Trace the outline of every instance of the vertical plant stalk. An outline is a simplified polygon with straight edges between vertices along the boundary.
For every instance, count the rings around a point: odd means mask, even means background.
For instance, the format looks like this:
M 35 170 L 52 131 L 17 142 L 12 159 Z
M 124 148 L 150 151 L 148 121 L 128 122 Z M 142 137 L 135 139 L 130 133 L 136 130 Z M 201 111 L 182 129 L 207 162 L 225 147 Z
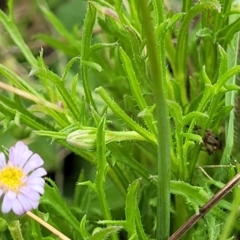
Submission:
M 91 38 L 92 32 L 96 17 L 96 10 L 94 6 L 90 3 L 89 4 L 87 12 L 84 23 L 83 32 L 81 49 L 82 61 L 87 61 L 89 57 L 89 51 L 91 43 Z M 96 111 L 96 105 L 93 99 L 91 91 L 88 80 L 88 67 L 83 64 L 81 66 L 81 73 L 83 82 L 83 86 L 87 103 L 88 103 L 90 106 L 91 104 Z
M 226 144 L 221 161 L 221 164 L 228 164 L 229 158 L 230 157 L 234 142 L 234 108 L 230 113 L 226 125 Z M 236 33 L 233 38 L 233 39 L 228 46 L 227 50 L 228 68 L 229 70 L 237 65 L 238 48 L 239 38 L 239 33 Z M 225 106 L 229 106 L 230 105 L 234 106 L 234 100 L 236 92 L 237 91 L 230 91 L 225 94 Z M 240 1 L 234 1 L 232 4 L 232 10 L 239 10 L 240 8 Z M 229 24 L 230 24 L 239 18 L 239 14 L 233 14 L 235 15 L 230 15 L 229 20 Z M 235 75 L 229 79 L 227 83 L 230 84 L 234 84 L 236 83 L 235 79 Z
M 169 131 L 168 114 L 165 97 L 166 93 L 163 86 L 166 86 L 166 70 L 164 42 L 164 38 L 161 38 L 159 42 L 157 41 L 153 24 L 150 14 L 150 11 L 147 2 L 149 1 L 143 0 L 139 5 L 142 15 L 142 22 L 144 31 L 146 36 L 147 44 L 147 48 L 150 65 L 152 80 L 152 90 L 156 104 L 156 115 L 158 130 L 157 141 L 158 139 L 158 177 L 157 200 L 157 227 L 156 238 L 159 240 L 165 240 L 169 237 L 170 215 L 170 176 L 171 172 L 170 159 L 170 142 Z M 162 1 L 155 5 L 160 7 L 160 9 L 154 9 L 158 11 L 158 19 L 163 22 L 163 3 Z
M 110 209 L 108 205 L 106 196 L 105 191 L 105 186 L 107 167 L 106 153 L 105 132 L 105 126 L 106 120 L 105 115 L 101 120 L 98 126 L 96 142 L 97 144 L 97 163 L 96 176 L 95 180 L 96 188 L 102 212 L 105 219 L 106 220 L 112 220 Z M 117 240 L 117 237 L 114 233 L 112 236 L 112 240 Z
M 23 240 L 23 238 L 22 234 L 19 220 L 13 220 L 15 221 L 10 221 L 8 224 L 8 228 L 10 232 L 13 239 L 16 240 Z
M 231 211 L 224 225 L 224 226 L 220 239 L 221 240 L 227 239 L 230 235 L 238 214 L 238 207 L 240 203 L 240 189 L 238 188 L 235 192 Z M 231 153 L 233 147 L 234 141 L 234 108 L 230 113 L 229 118 L 227 124 L 226 146 L 224 150 L 223 156 L 221 160 L 223 164 L 227 164 L 227 162 Z M 239 33 L 236 33 L 233 38 L 233 39 L 228 46 L 227 50 L 228 68 L 229 69 L 235 66 L 236 66 L 237 62 L 238 53 L 239 39 Z M 225 98 L 225 106 L 232 105 L 234 106 L 235 91 L 231 91 L 226 93 Z M 239 12 L 240 6 L 240 0 L 236 0 L 238 1 L 233 1 L 232 6 L 232 10 L 238 10 Z M 229 24 L 230 24 L 239 18 L 239 14 L 229 15 Z M 235 84 L 235 76 L 234 76 L 227 82 L 230 84 Z

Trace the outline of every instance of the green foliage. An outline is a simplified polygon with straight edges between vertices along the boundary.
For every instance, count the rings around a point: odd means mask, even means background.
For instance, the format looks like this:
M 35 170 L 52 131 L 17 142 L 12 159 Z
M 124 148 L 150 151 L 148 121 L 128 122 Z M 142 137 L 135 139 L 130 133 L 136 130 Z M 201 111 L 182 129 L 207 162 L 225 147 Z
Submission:
M 236 172 L 233 168 L 222 168 L 217 166 L 236 164 L 240 155 L 238 150 L 239 138 L 234 139 L 240 127 L 237 123 L 238 109 L 234 99 L 239 89 L 236 78 L 240 70 L 238 63 L 239 21 L 240 1 L 215 1 L 199 0 L 194 4 L 188 0 L 183 0 L 181 8 L 179 1 L 160 1 L 134 0 L 130 1 L 92 0 L 87 3 L 71 1 L 66 5 L 62 0 L 28 2 L 35 10 L 34 20 L 40 17 L 43 28 L 28 36 L 29 27 L 34 21 L 22 26 L 14 10 L 20 5 L 9 0 L 8 9 L 0 10 L 1 36 L 0 50 L 7 56 L 0 56 L 1 93 L 0 98 L 1 143 L 3 151 L 18 139 L 31 143 L 30 147 L 43 156 L 47 170 L 56 173 L 56 184 L 48 179 L 39 208 L 35 213 L 71 239 L 166 239 L 194 213 L 198 214 L 201 208 Z M 240 228 L 237 218 L 240 191 L 236 190 L 222 200 L 181 239 L 227 239 L 239 234 Z M 54 235 L 33 220 L 24 215 L 21 229 L 25 239 L 56 239 Z M 219 142 L 225 133 L 224 149 L 214 149 L 213 154 L 208 156 L 206 138 L 206 129 L 211 129 Z M 0 229 L 1 239 L 8 239 L 10 233 L 3 222 Z M 79 14 L 74 25 L 65 22 L 68 16 Z M 198 169 L 205 165 L 216 165 L 202 172 Z M 71 151 L 75 154 L 71 159 L 65 158 Z M 34 51 L 31 43 L 40 43 Z M 12 49 L 13 45 L 18 48 L 17 55 Z M 66 176 L 66 169 L 70 169 L 70 174 Z

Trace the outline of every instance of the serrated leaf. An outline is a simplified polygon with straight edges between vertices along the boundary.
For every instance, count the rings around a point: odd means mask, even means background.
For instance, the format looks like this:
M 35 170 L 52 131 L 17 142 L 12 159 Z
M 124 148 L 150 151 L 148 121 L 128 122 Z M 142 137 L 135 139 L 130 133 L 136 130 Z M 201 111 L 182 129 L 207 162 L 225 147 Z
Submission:
M 87 240 L 98 240 L 102 239 L 100 240 L 108 239 L 109 236 L 118 232 L 123 228 L 119 226 L 111 226 L 103 229 L 102 229 L 93 235 L 86 239 Z
M 68 135 L 68 133 L 61 132 L 57 132 L 49 131 L 39 130 L 41 131 L 35 131 L 36 134 L 40 136 L 44 136 L 49 137 L 53 139 L 61 139 L 66 140 L 66 139 Z
M 75 185 L 88 186 L 89 187 L 96 192 L 96 184 L 90 181 L 86 181 L 82 182 L 79 182 Z
M 80 230 L 81 236 L 85 239 L 90 237 L 90 235 L 86 228 L 86 218 L 87 220 L 86 215 L 84 215 L 80 222 Z
M 90 45 L 89 53 L 88 57 L 90 57 L 92 53 L 93 53 L 101 49 L 106 48 L 112 48 L 117 46 L 120 44 L 117 42 L 113 42 L 115 43 L 96 43 L 91 46 Z
M 233 38 L 236 33 L 240 31 L 240 18 L 238 19 L 232 23 L 230 24 L 226 27 L 218 32 L 217 39 L 218 37 L 218 41 L 220 41 L 224 40 L 224 45 L 228 44 Z
M 228 91 L 239 91 L 240 89 L 240 87 L 234 84 L 227 84 L 223 87 Z
M 45 184 L 45 190 L 44 194 L 41 198 L 41 204 L 51 207 L 55 213 L 56 214 L 66 221 L 75 231 L 79 232 L 79 222 L 71 212 L 69 208 L 63 200 L 55 184 L 52 180 L 47 178 L 47 180 L 51 185 Z
M 133 183 L 129 185 L 127 192 L 126 203 L 125 211 L 126 221 L 126 227 L 130 237 L 131 236 L 135 234 L 136 234 L 136 225 L 135 220 L 136 214 L 136 210 L 138 207 L 137 196 L 137 192 L 139 187 L 140 181 L 140 179 L 138 179 L 133 182 Z
M 185 125 L 186 125 L 198 118 L 208 118 L 210 117 L 206 114 L 201 112 L 196 111 L 192 111 L 194 112 L 191 112 L 182 118 L 182 124 Z
M 232 110 L 233 108 L 233 106 L 225 106 L 217 112 L 216 111 L 216 116 L 215 114 L 214 119 L 225 119 L 226 115 L 227 117 Z
M 204 65 L 202 68 L 201 76 L 203 80 L 206 85 L 211 86 L 212 84 L 211 80 L 209 78 L 206 73 L 206 70 L 204 69 L 206 69 Z
M 172 117 L 174 118 L 174 120 L 176 123 L 181 125 L 182 123 L 182 109 L 178 103 L 174 101 L 170 101 L 168 100 L 167 102 L 169 109 L 170 112 Z
M 203 28 L 197 31 L 196 36 L 203 38 L 207 38 L 207 37 L 212 39 L 213 37 L 213 33 L 212 29 L 208 28 L 204 27 L 206 28 Z
M 227 53 L 225 52 L 224 48 L 219 45 L 218 46 L 218 50 L 220 58 L 220 62 L 218 75 L 219 77 L 221 76 L 227 71 L 228 67 Z
M 82 43 L 81 48 L 82 52 L 81 52 L 83 60 L 86 60 L 87 55 L 88 57 L 90 47 L 92 32 L 93 28 L 96 18 L 96 9 L 93 4 L 89 2 L 87 11 L 86 16 L 84 22 L 82 39 Z
M 191 133 L 181 133 L 181 136 L 193 141 L 201 143 L 202 141 L 202 137 L 199 135 Z
M 71 59 L 67 64 L 64 70 L 63 76 L 62 77 L 62 81 L 64 81 L 68 73 L 72 66 L 76 61 L 80 60 L 80 57 L 75 57 Z
M 179 181 L 171 181 L 171 185 L 170 183 L 171 189 L 171 193 L 182 196 L 186 199 L 186 203 L 192 206 L 195 211 L 196 214 L 200 213 L 199 212 L 199 206 L 205 205 L 203 204 L 207 202 L 209 195 L 200 187 L 193 186 L 187 183 Z
M 101 72 L 103 70 L 101 66 L 97 63 L 89 61 L 82 60 L 81 62 L 82 66 L 92 68 L 90 69 L 98 70 L 96 71 Z

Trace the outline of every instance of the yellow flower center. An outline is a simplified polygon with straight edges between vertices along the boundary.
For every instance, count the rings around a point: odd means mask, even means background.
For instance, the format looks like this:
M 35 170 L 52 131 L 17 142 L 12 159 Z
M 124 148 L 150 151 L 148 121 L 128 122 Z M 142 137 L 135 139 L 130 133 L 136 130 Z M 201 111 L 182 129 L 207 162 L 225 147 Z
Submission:
M 20 188 L 24 186 L 24 184 L 23 179 L 25 174 L 24 173 L 22 169 L 15 166 L 7 166 L 0 171 L 0 187 L 3 188 L 4 191 L 11 190 L 15 192 L 17 192 L 19 189 Z

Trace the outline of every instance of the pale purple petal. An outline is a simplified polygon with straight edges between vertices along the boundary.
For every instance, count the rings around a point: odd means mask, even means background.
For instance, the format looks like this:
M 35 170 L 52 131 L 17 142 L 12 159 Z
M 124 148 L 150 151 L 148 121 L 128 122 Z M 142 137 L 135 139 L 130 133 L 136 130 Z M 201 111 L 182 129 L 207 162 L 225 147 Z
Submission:
M 13 203 L 12 208 L 13 212 L 18 215 L 21 215 L 25 213 L 24 209 L 21 203 L 18 199 L 15 199 Z
M 22 205 L 25 211 L 26 212 L 32 209 L 33 207 L 30 200 L 29 200 L 28 196 L 22 195 L 24 194 L 19 194 L 17 198 L 18 198 L 19 201 Z
M 38 197 L 36 200 L 33 200 L 28 197 L 27 196 L 28 203 L 29 203 L 31 207 L 30 210 L 33 209 L 37 208 L 39 204 L 40 196 L 39 194 Z M 29 211 L 28 209 L 27 211 Z
M 16 201 L 16 193 L 11 191 L 9 191 L 4 195 L 3 199 L 2 208 L 2 212 L 4 213 L 8 213 L 12 208 L 12 204 L 13 206 L 15 199 Z
M 31 201 L 32 209 L 36 209 L 39 205 L 39 200 L 37 201 Z M 40 200 L 40 197 L 39 198 Z
M 24 143 L 19 141 L 15 146 L 9 149 L 9 160 L 7 164 L 5 158 L 4 153 L 0 153 L 0 170 L 5 168 L 8 164 L 13 168 L 21 169 L 26 174 L 21 180 L 24 186 L 19 185 L 16 192 L 12 191 L 10 186 L 4 186 L 4 188 L 0 189 L 0 197 L 3 196 L 2 207 L 2 212 L 7 213 L 12 210 L 16 215 L 21 215 L 30 210 L 38 207 L 41 195 L 39 195 L 44 193 L 44 187 L 45 181 L 42 177 L 47 174 L 46 170 L 42 166 L 44 162 L 41 157 L 37 154 L 33 154 Z
M 29 184 L 26 186 L 32 190 L 32 191 L 36 191 L 40 193 L 41 194 L 45 193 L 44 192 L 44 187 L 39 185 L 40 184 Z
M 15 147 L 11 147 L 9 151 L 9 161 L 14 165 L 18 165 L 19 161 L 21 161 L 22 157 L 22 156 L 24 153 L 24 152 L 29 150 L 28 147 L 22 142 L 20 141 L 16 143 Z
M 40 184 L 38 185 L 43 186 L 45 182 L 43 178 L 28 178 L 26 182 L 26 186 L 28 186 L 28 184 Z
M 27 174 L 32 171 L 38 168 L 43 165 L 44 162 L 43 161 L 39 155 L 37 154 L 33 154 L 35 155 L 32 155 L 28 162 L 25 165 L 23 169 L 26 174 Z
M 18 164 L 18 166 L 22 168 L 30 158 L 32 156 L 33 152 L 29 150 L 28 150 L 24 152 Z
M 30 174 L 29 177 L 30 178 L 35 177 L 33 178 L 38 177 L 42 177 L 46 175 L 47 175 L 47 173 L 45 169 L 43 168 L 39 168 L 37 169 Z
M 12 207 L 12 202 L 7 200 L 5 196 L 3 198 L 2 207 L 2 211 L 3 213 L 7 213 L 10 212 L 10 211 Z
M 38 192 L 30 190 L 32 189 L 25 187 L 21 189 L 20 192 L 24 195 L 28 197 L 31 201 L 39 201 L 40 197 L 40 194 Z
M 14 200 L 15 198 L 16 200 L 17 194 L 17 193 L 13 191 L 7 191 L 5 195 L 5 198 L 10 201 Z
M 2 153 L 0 153 L 0 168 L 4 168 L 6 166 L 6 162 L 5 155 Z
M 39 204 L 40 196 L 37 192 L 37 194 L 34 194 L 32 191 L 30 195 L 26 195 L 23 193 L 19 194 L 19 196 L 18 197 L 21 202 L 25 204 L 23 206 L 26 211 L 30 211 L 29 210 L 37 208 Z

